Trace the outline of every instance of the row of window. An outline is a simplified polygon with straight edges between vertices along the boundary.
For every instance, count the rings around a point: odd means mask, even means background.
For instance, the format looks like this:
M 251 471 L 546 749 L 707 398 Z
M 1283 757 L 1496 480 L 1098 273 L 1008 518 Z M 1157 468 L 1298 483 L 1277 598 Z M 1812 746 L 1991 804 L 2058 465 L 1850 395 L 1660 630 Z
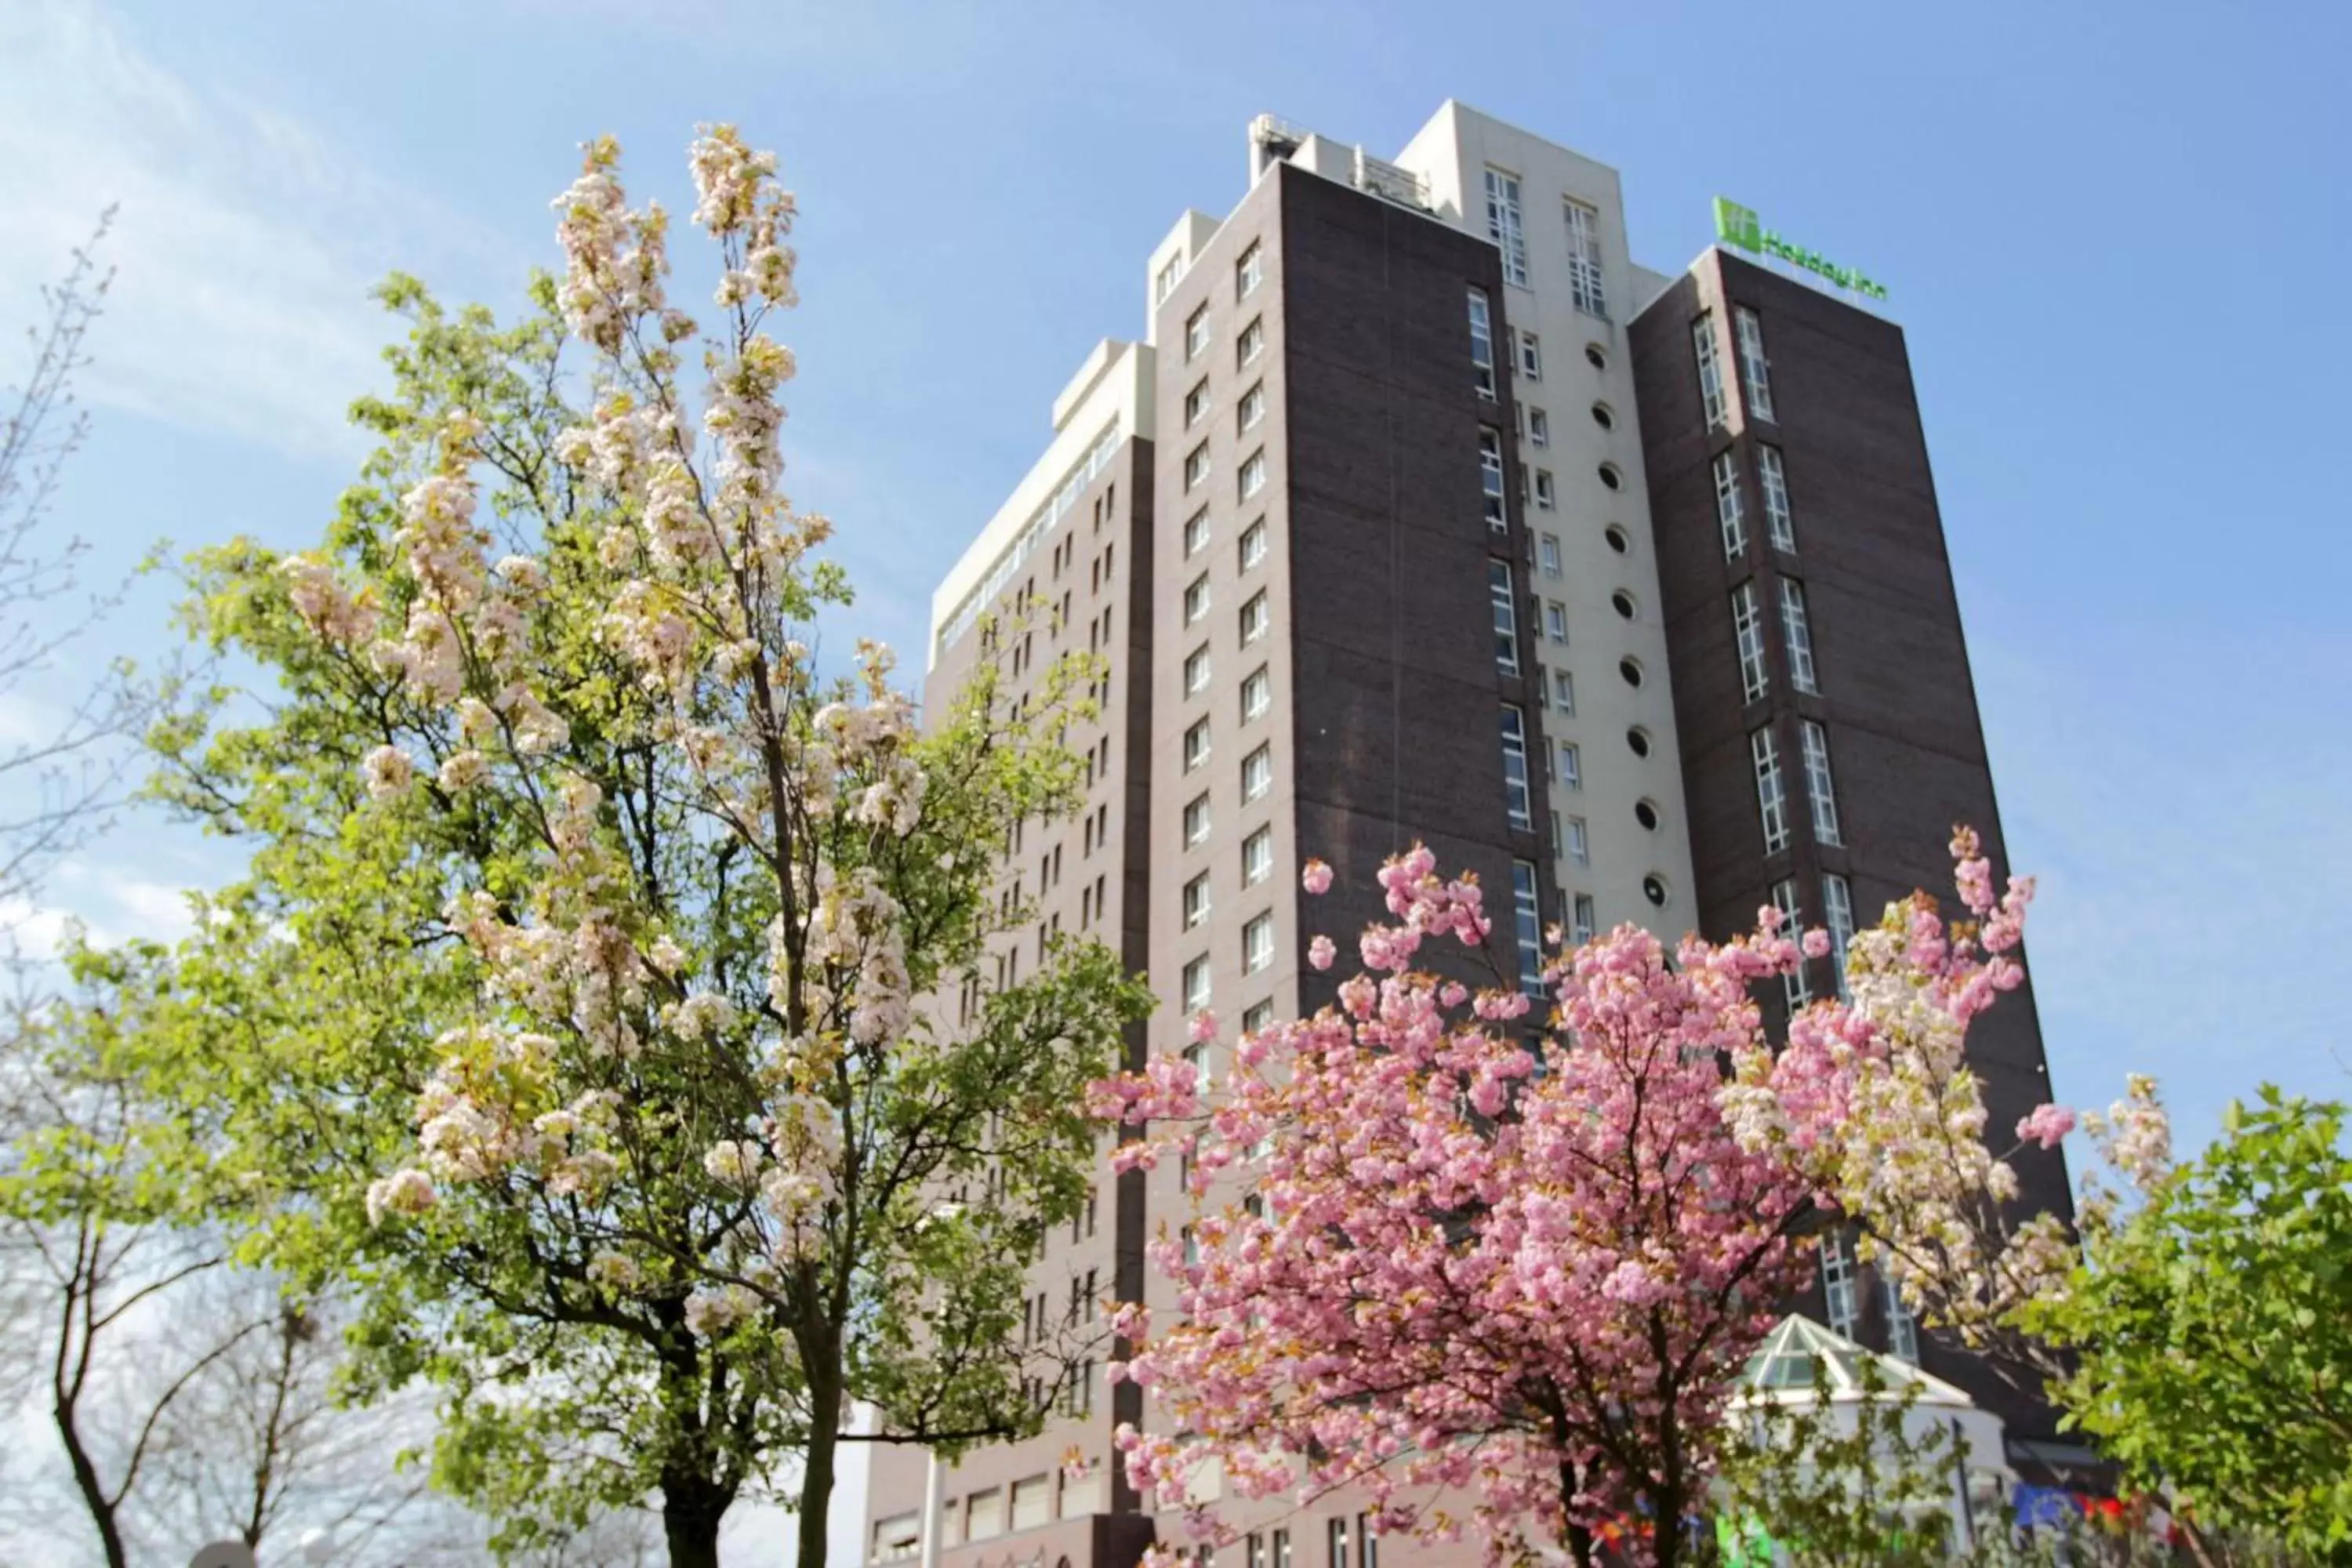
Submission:
M 1856 1261 L 1851 1246 L 1841 1234 L 1833 1231 L 1822 1237 L 1820 1262 L 1828 1326 L 1836 1332 L 1852 1340 L 1859 1328 L 1860 1310 Z M 1878 1271 L 1877 1286 L 1882 1314 L 1886 1321 L 1889 1352 L 1898 1359 L 1916 1364 L 1920 1357 L 1916 1324 L 1894 1278 L 1884 1268 Z
M 1776 550 L 1794 553 L 1797 544 L 1784 462 L 1779 447 L 1758 442 L 1756 449 L 1769 542 Z M 1736 451 L 1727 447 L 1712 461 L 1719 528 L 1727 560 L 1738 561 L 1743 554 L 1747 546 L 1746 515 Z
M 1235 298 L 1237 302 L 1248 299 L 1263 280 L 1264 270 L 1261 243 L 1252 242 L 1235 263 Z M 1156 279 L 1154 300 L 1155 306 L 1165 302 L 1172 294 L 1188 269 L 1186 258 L 1181 252 L 1162 266 Z
M 1263 447 L 1258 447 L 1243 460 L 1237 475 L 1237 489 L 1240 499 L 1245 502 L 1255 497 L 1264 488 L 1268 473 L 1267 460 Z M 1187 454 L 1182 467 L 1183 487 L 1188 494 L 1199 488 L 1209 477 L 1212 467 L 1209 442 L 1203 439 Z
M 1840 996 L 1848 994 L 1844 970 L 1846 951 L 1854 931 L 1853 905 L 1850 883 L 1844 876 L 1826 873 L 1822 879 L 1823 926 L 1831 938 L 1831 958 Z M 1783 879 L 1772 884 L 1771 895 L 1774 907 L 1781 913 L 1786 930 L 1801 929 L 1803 916 L 1794 879 Z M 1803 964 L 1784 978 L 1785 1000 L 1792 1011 L 1810 1000 L 1811 991 Z
M 1731 594 L 1732 616 L 1745 700 L 1751 703 L 1763 698 L 1769 690 L 1769 678 L 1765 651 L 1764 614 L 1754 581 L 1741 582 Z M 1820 695 L 1803 585 L 1798 579 L 1784 577 L 1778 580 L 1779 613 L 1791 685 L 1802 694 Z
M 1815 839 L 1823 846 L 1839 847 L 1842 841 L 1825 728 L 1816 721 L 1801 718 L 1799 722 L 1804 774 Z M 1777 740 L 1772 727 L 1769 724 L 1751 731 L 1751 748 L 1765 846 L 1768 855 L 1788 847 L 1790 831 Z
M 1607 315 L 1598 208 L 1562 195 L 1563 227 L 1570 298 L 1578 310 L 1604 320 Z M 1517 174 L 1489 166 L 1483 174 L 1489 237 L 1499 250 L 1505 281 L 1521 288 L 1529 286 L 1528 257 L 1521 202 L 1521 182 Z
M 1775 420 L 1768 360 L 1759 317 L 1751 308 L 1738 305 L 1733 310 L 1741 388 L 1745 397 L 1746 412 L 1750 419 Z M 1705 424 L 1709 430 L 1728 423 L 1731 390 L 1724 374 L 1717 322 L 1713 310 L 1703 312 L 1692 323 L 1693 342 Z
M 1379 1537 L 1368 1514 L 1359 1514 L 1353 1517 L 1352 1542 L 1355 1555 L 1351 1558 L 1350 1520 L 1345 1515 L 1328 1520 L 1326 1529 L 1327 1568 L 1379 1568 Z M 1269 1532 L 1246 1534 L 1242 1545 L 1244 1568 L 1294 1568 L 1290 1531 L 1276 1528 Z M 1195 1568 L 1216 1568 L 1215 1547 L 1204 1543 L 1192 1548 L 1192 1560 Z
M 1082 1518 L 1103 1511 L 1108 1507 L 1107 1477 L 1098 1463 L 1082 1478 L 1044 1473 L 1014 1481 L 1010 1488 L 987 1488 L 942 1505 L 942 1522 L 948 1543 L 977 1542 L 1049 1523 L 1055 1518 Z M 879 1564 L 912 1560 L 920 1552 L 920 1514 L 912 1511 L 876 1521 L 869 1562 Z

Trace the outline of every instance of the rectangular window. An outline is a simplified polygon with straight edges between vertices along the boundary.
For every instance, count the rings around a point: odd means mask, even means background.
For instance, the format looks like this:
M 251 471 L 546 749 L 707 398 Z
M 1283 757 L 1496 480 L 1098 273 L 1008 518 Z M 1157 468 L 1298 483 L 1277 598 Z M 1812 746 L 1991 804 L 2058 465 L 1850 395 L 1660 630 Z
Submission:
M 1531 382 L 1539 382 L 1541 378 L 1541 355 L 1539 339 L 1536 333 L 1522 329 L 1517 332 L 1518 368 L 1522 376 Z
M 1833 963 L 1839 994 L 1843 997 L 1849 994 L 1845 972 L 1847 950 L 1854 931 L 1853 909 L 1850 885 L 1846 878 L 1832 873 L 1822 877 L 1825 925 L 1831 940 L 1830 958 Z
M 1581 791 L 1580 750 L 1577 742 L 1562 740 L 1558 746 L 1559 782 L 1563 789 L 1571 792 Z
M 1012 1530 L 1019 1531 L 1049 1522 L 1052 1500 L 1051 1478 L 1042 1474 L 1014 1482 L 1012 1489 Z
M 1263 351 L 1265 332 L 1261 318 L 1252 320 L 1241 333 L 1237 342 L 1237 364 L 1246 366 L 1253 363 Z
M 1182 530 L 1183 552 L 1188 559 L 1205 546 L 1210 537 L 1210 519 L 1208 510 L 1204 507 L 1186 521 Z
M 1188 361 L 1198 356 L 1206 346 L 1210 336 L 1210 311 L 1207 303 L 1202 303 L 1188 317 L 1185 328 L 1186 357 Z
M 1328 1550 L 1328 1568 L 1349 1568 L 1349 1538 L 1347 1519 L 1343 1516 L 1329 1520 L 1327 1524 Z
M 1195 447 L 1186 457 L 1183 468 L 1183 483 L 1188 491 L 1197 487 L 1208 475 L 1211 461 L 1208 444 L 1204 441 Z
M 1182 816 L 1183 841 L 1187 847 L 1196 847 L 1206 841 L 1211 826 L 1211 796 L 1204 792 L 1186 805 Z
M 1737 646 L 1746 701 L 1754 702 L 1764 697 L 1769 686 L 1760 609 L 1753 581 L 1741 583 L 1731 594 Z
M 1254 569 L 1265 560 L 1267 549 L 1267 535 L 1265 523 L 1262 520 L 1250 525 L 1242 535 L 1239 543 L 1240 569 L 1244 572 Z
M 1554 477 L 1550 470 L 1539 468 L 1534 471 L 1534 494 L 1537 504 L 1540 510 L 1549 510 L 1555 509 L 1556 494 Z
M 1293 1568 L 1289 1532 L 1286 1529 L 1279 1529 L 1273 1531 L 1272 1568 Z
M 1571 816 L 1564 822 L 1565 835 L 1562 847 L 1569 858 L 1577 865 L 1588 867 L 1591 863 L 1588 826 L 1584 818 Z
M 1916 1364 L 1920 1357 L 1916 1321 L 1903 1299 L 1897 1280 L 1882 1263 L 1878 1269 L 1881 1306 L 1886 1321 L 1888 1352 L 1900 1361 Z
M 1788 847 L 1789 834 L 1784 787 L 1773 733 L 1769 726 L 1751 733 L 1751 750 L 1758 791 L 1760 821 L 1767 853 L 1777 852 Z
M 1785 646 L 1792 684 L 1799 691 L 1818 695 L 1818 689 L 1803 585 L 1796 580 L 1783 577 L 1780 581 L 1780 609 Z
M 1189 428 L 1198 423 L 1207 411 L 1210 402 L 1209 382 L 1204 376 L 1186 395 L 1183 407 L 1185 426 Z
M 1242 719 L 1245 723 L 1263 717 L 1270 706 L 1270 678 L 1266 669 L 1262 667 L 1245 679 L 1241 687 Z
M 1752 417 L 1769 420 L 1775 418 L 1769 378 L 1769 362 L 1765 353 L 1760 320 L 1753 310 L 1738 306 L 1735 313 L 1738 345 L 1748 414 Z
M 1155 305 L 1165 302 L 1181 279 L 1184 269 L 1183 258 L 1181 255 L 1168 261 L 1159 271 L 1155 284 Z
M 1190 929 L 1207 918 L 1210 909 L 1210 885 L 1208 873 L 1202 872 L 1187 882 L 1182 890 L 1182 921 L 1184 929 Z
M 1576 711 L 1574 680 L 1571 671 L 1555 670 L 1552 675 L 1553 700 L 1555 709 L 1563 715 L 1573 716 Z
M 1263 274 L 1262 246 L 1254 241 L 1244 252 L 1236 263 L 1236 300 L 1246 299 L 1261 282 Z
M 1204 573 L 1195 578 L 1185 589 L 1183 599 L 1184 622 L 1188 626 L 1197 623 L 1207 613 L 1211 600 L 1210 577 Z
M 1270 876 L 1273 867 L 1273 840 L 1270 827 L 1261 827 L 1245 839 L 1243 847 L 1244 881 L 1245 886 L 1254 885 Z
M 1511 826 L 1524 831 L 1533 831 L 1534 824 L 1531 803 L 1524 713 L 1516 706 L 1505 704 L 1499 708 L 1499 725 L 1506 790 L 1507 811 Z
M 1500 531 L 1507 527 L 1505 495 L 1506 489 L 1502 443 L 1499 431 L 1490 426 L 1481 426 L 1479 434 L 1479 455 L 1485 516 L 1491 528 Z
M 1205 643 L 1187 657 L 1183 668 L 1184 690 L 1187 696 L 1198 695 L 1204 691 L 1209 682 L 1210 671 L 1210 650 Z
M 1372 1516 L 1360 1513 L 1357 1515 L 1357 1531 L 1361 1568 L 1379 1568 L 1379 1534 L 1370 1527 Z
M 1244 1012 L 1241 1022 L 1242 1032 L 1246 1035 L 1258 1033 L 1272 1025 L 1274 1010 L 1271 999 L 1256 1003 Z
M 1736 454 L 1727 448 L 1714 458 L 1713 472 L 1719 523 L 1726 558 L 1736 561 L 1745 550 L 1744 512 Z
M 1593 940 L 1597 932 L 1597 916 L 1595 900 L 1590 894 L 1578 894 L 1573 897 L 1572 906 L 1571 938 L 1576 944 L 1581 945 Z
M 1564 204 L 1570 265 L 1570 299 L 1577 309 L 1605 320 L 1607 313 L 1602 280 L 1602 267 L 1598 209 L 1567 198 Z
M 1538 548 L 1539 561 L 1542 571 L 1547 576 L 1559 577 L 1561 574 L 1561 552 L 1559 536 L 1552 533 L 1545 533 L 1539 536 Z
M 1842 841 L 1826 731 L 1817 721 L 1801 721 L 1802 757 L 1816 841 L 1827 846 L 1840 846 Z
M 1244 1538 L 1244 1568 L 1268 1568 L 1264 1536 L 1253 1532 Z
M 1801 942 L 1802 917 L 1793 879 L 1782 879 L 1774 883 L 1771 891 L 1772 903 L 1782 916 L 1781 935 L 1793 942 Z M 1811 998 L 1805 962 L 1801 958 L 1793 971 L 1783 977 L 1784 999 L 1792 1014 Z
M 1246 923 L 1243 935 L 1244 957 L 1244 973 L 1256 973 L 1270 966 L 1274 954 L 1274 922 L 1271 913 L 1260 914 Z
M 1207 957 L 1203 956 L 1190 961 L 1183 967 L 1181 984 L 1182 1005 L 1187 1014 L 1196 1014 L 1208 1008 L 1211 998 L 1211 965 Z
M 1528 282 L 1524 234 L 1522 225 L 1519 181 L 1516 176 L 1490 167 L 1484 175 L 1489 237 L 1501 253 L 1503 275 L 1507 282 L 1525 288 Z
M 1797 548 L 1782 455 L 1778 447 L 1759 443 L 1757 452 L 1769 538 L 1775 548 L 1792 553 Z
M 1244 460 L 1239 473 L 1239 496 L 1244 502 L 1256 495 L 1264 487 L 1266 475 L 1266 460 L 1262 448 Z
M 1474 384 L 1484 398 L 1494 399 L 1497 394 L 1490 303 L 1485 290 L 1474 288 L 1467 289 L 1467 305 Z
M 1515 859 L 1512 863 L 1515 931 L 1522 988 L 1532 995 L 1542 994 L 1543 954 L 1540 910 L 1536 867 L 1531 862 Z
M 1510 566 L 1505 561 L 1490 560 L 1489 572 L 1496 663 L 1504 673 L 1515 676 L 1519 673 L 1519 664 L 1515 592 Z
M 1692 334 L 1706 425 L 1710 430 L 1725 423 L 1727 416 L 1727 400 L 1717 334 L 1712 313 L 1708 312 L 1699 316 L 1693 323 Z
M 1270 604 L 1266 592 L 1262 590 L 1244 604 L 1240 615 L 1241 640 L 1244 646 L 1254 643 L 1265 636 L 1270 627 Z
M 1237 406 L 1238 430 L 1244 434 L 1255 428 L 1263 419 L 1267 396 L 1261 383 L 1254 384 L 1244 394 Z
M 1183 738 L 1184 770 L 1189 773 L 1202 765 L 1210 755 L 1211 741 L 1210 720 L 1203 718 L 1188 728 Z
M 1253 803 L 1265 795 L 1270 789 L 1272 781 L 1270 745 L 1261 745 L 1244 758 L 1242 767 L 1242 796 L 1244 803 Z
M 1853 1249 L 1839 1232 L 1832 1230 L 1822 1234 L 1820 1261 L 1827 1326 L 1838 1334 L 1852 1339 L 1857 1330 L 1859 1320 L 1855 1262 Z
M 1546 635 L 1554 644 L 1566 645 L 1569 640 L 1565 606 L 1561 601 L 1553 600 L 1545 602 Z
M 1538 448 L 1549 448 L 1549 423 L 1547 411 L 1538 407 L 1530 407 L 1527 412 L 1530 445 Z

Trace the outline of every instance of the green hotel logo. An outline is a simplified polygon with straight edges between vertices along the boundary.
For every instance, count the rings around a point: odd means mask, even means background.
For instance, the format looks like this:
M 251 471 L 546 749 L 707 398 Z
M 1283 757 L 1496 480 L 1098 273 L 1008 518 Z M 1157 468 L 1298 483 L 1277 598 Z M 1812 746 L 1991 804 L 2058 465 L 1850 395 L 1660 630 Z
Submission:
M 1887 289 L 1859 271 L 1831 262 L 1815 252 L 1785 240 L 1780 234 L 1764 227 L 1754 210 L 1719 196 L 1714 202 L 1715 226 L 1720 242 L 1756 254 L 1776 257 L 1824 278 L 1840 288 L 1879 300 L 1887 298 Z

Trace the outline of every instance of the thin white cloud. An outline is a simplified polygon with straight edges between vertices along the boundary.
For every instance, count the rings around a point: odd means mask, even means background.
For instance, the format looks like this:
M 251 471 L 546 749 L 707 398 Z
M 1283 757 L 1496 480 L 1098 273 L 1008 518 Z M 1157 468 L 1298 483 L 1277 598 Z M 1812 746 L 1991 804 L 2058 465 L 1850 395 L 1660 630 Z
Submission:
M 300 457 L 349 455 L 361 445 L 342 417 L 351 398 L 380 383 L 386 321 L 366 291 L 389 267 L 476 243 L 462 220 L 369 174 L 349 153 L 282 114 L 187 80 L 143 52 L 122 21 L 100 5 L 67 0 L 22 0 L 0 8 L 0 213 L 5 213 L 10 242 L 0 249 L 0 304 L 11 322 L 34 320 L 39 286 L 56 279 L 106 205 L 121 205 L 105 256 L 119 270 L 83 388 L 89 400 Z
M 113 864 L 69 861 L 57 867 L 37 900 L 0 900 L 0 930 L 27 956 L 43 959 L 57 955 L 71 923 L 79 921 L 90 943 L 108 948 L 131 940 L 177 941 L 194 927 L 187 887 L 131 873 Z

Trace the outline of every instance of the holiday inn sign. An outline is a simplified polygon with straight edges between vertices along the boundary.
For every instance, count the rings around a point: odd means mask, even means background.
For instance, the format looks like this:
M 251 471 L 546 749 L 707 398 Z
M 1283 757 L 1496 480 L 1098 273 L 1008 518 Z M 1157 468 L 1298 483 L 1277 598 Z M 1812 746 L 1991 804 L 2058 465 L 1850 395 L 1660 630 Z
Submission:
M 1790 243 L 1775 232 L 1763 227 L 1755 211 L 1719 196 L 1714 200 L 1715 226 L 1720 242 L 1757 254 L 1776 257 L 1818 275 L 1839 287 L 1873 299 L 1886 299 L 1887 289 L 1861 272 L 1831 262 L 1811 250 Z

